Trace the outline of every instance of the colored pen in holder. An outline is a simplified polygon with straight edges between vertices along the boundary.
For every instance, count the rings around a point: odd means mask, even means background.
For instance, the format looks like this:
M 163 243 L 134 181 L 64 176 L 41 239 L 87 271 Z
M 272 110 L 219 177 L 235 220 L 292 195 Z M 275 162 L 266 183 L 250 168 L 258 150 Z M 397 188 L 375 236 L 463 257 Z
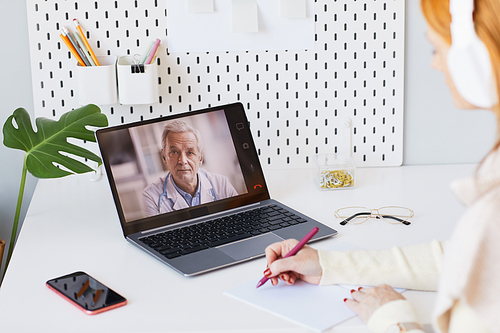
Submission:
M 124 56 L 119 58 L 117 66 L 118 86 L 118 92 L 120 104 L 128 105 L 147 104 L 157 103 L 159 99 L 158 84 L 158 66 L 156 63 L 148 64 L 141 64 L 138 54 L 133 57 L 131 56 Z

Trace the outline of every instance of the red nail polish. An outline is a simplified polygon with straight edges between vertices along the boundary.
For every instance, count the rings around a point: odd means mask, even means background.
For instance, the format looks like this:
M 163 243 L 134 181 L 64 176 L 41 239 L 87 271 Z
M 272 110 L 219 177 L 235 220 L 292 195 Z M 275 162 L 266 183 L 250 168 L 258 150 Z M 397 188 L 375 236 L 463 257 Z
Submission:
M 359 291 L 363 288 L 361 287 L 359 287 L 358 290 Z
M 269 268 L 265 270 L 263 274 L 265 275 L 263 276 L 269 277 L 271 274 L 271 272 Z
M 353 289 L 351 290 L 351 294 L 356 291 Z
M 347 300 L 347 298 L 344 298 L 344 302 L 348 301 Z

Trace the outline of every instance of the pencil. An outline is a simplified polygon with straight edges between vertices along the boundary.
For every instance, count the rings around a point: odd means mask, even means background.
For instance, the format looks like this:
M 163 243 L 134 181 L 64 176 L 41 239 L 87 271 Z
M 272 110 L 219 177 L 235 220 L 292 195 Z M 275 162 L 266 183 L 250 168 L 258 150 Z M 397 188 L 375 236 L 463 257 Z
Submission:
M 85 67 L 86 65 L 78 54 L 76 50 L 71 43 L 66 35 L 63 34 L 65 33 L 61 33 L 60 36 L 75 58 L 76 58 L 80 65 Z
M 83 285 L 79 291 L 77 295 L 77 298 L 80 298 L 88 288 L 89 286 L 89 279 L 87 279 L 85 283 Z
M 85 64 L 86 66 L 90 66 L 91 65 L 89 61 L 87 60 L 85 55 L 80 47 L 67 28 L 63 26 L 62 29 L 63 32 L 67 37 L 82 60 Z
M 148 64 L 153 64 L 155 59 L 156 59 L 157 54 L 159 49 L 159 46 L 156 50 L 154 55 L 150 63 Z
M 154 56 L 156 53 L 160 43 L 161 42 L 160 39 L 156 39 L 156 41 L 153 47 L 150 52 L 148 57 L 146 61 L 146 64 L 151 64 L 152 59 L 153 61 Z
M 80 34 L 81 38 L 89 52 L 96 66 L 100 66 L 100 65 L 90 45 L 87 40 L 79 23 L 77 19 L 74 19 L 73 21 L 77 29 Z
M 142 64 L 145 64 L 146 61 L 155 43 L 156 42 L 151 42 L 151 43 L 150 47 L 149 47 L 147 52 L 144 57 L 142 61 Z
M 75 39 L 82 49 L 83 52 L 86 56 L 91 66 L 95 66 L 95 64 L 88 50 L 85 46 L 80 37 L 78 33 L 75 33 L 73 34 Z
M 96 305 L 94 304 L 96 304 L 99 297 L 102 291 L 100 288 L 99 290 L 97 290 L 92 301 L 91 305 L 94 306 Z

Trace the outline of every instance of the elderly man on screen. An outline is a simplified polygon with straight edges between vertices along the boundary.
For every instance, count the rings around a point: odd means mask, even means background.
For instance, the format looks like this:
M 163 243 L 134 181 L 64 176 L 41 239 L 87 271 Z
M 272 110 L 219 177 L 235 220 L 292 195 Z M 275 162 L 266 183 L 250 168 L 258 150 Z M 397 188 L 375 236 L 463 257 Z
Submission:
M 183 121 L 175 120 L 168 123 L 164 128 L 162 136 L 162 144 L 161 155 L 168 170 L 166 177 L 161 177 L 155 182 L 146 187 L 143 191 L 143 200 L 146 216 L 151 216 L 185 208 L 238 195 L 227 177 L 209 172 L 200 168 L 203 161 L 203 148 L 200 132 Z

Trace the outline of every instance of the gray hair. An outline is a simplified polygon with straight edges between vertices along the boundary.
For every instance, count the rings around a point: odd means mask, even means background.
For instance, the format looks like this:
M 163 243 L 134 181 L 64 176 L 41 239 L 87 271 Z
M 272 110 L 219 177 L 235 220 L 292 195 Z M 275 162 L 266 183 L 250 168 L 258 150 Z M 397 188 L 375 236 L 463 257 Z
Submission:
M 201 153 L 203 150 L 203 146 L 200 132 L 196 129 L 185 122 L 180 120 L 173 120 L 165 125 L 162 135 L 162 148 L 165 152 L 166 141 L 168 133 L 172 132 L 175 133 L 179 133 L 190 132 L 194 134 L 196 138 L 198 144 L 198 148 Z

